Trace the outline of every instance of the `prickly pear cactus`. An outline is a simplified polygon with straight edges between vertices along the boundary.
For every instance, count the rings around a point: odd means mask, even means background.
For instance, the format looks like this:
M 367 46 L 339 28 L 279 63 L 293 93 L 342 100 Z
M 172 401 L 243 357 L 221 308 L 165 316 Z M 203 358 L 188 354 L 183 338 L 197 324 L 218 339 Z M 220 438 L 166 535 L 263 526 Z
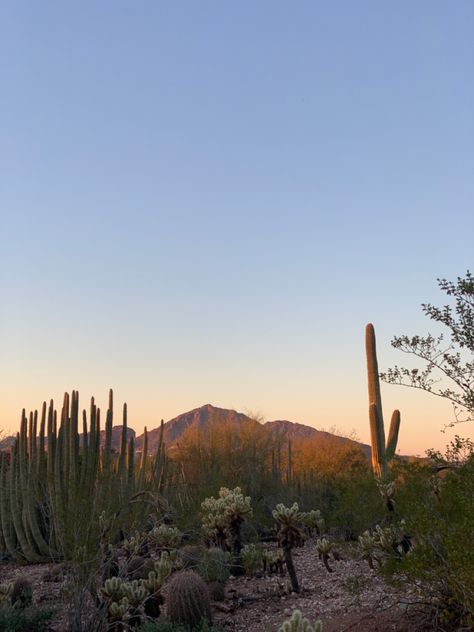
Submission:
M 278 632 L 322 632 L 322 625 L 321 621 L 317 620 L 313 626 L 307 618 L 303 617 L 301 611 L 295 610 L 292 614 L 291 618 L 283 623 Z

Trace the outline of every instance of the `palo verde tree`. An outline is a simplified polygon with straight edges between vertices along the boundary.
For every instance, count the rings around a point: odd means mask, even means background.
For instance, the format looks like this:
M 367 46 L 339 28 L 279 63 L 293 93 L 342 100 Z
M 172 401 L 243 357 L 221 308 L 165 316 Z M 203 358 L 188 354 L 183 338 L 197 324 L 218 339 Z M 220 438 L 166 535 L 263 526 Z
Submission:
M 436 307 L 430 304 L 422 304 L 423 312 L 432 320 L 440 323 L 448 329 L 448 336 L 440 335 L 415 336 L 411 337 L 405 335 L 396 337 L 391 341 L 393 347 L 413 356 L 422 361 L 423 369 L 415 368 L 411 369 L 395 366 L 380 375 L 381 379 L 386 382 L 420 389 L 451 401 L 454 409 L 455 421 L 450 424 L 466 421 L 474 421 L 474 277 L 468 270 L 464 278 L 458 277 L 456 283 L 443 279 L 438 279 L 438 286 L 451 298 L 452 304 L 441 307 Z

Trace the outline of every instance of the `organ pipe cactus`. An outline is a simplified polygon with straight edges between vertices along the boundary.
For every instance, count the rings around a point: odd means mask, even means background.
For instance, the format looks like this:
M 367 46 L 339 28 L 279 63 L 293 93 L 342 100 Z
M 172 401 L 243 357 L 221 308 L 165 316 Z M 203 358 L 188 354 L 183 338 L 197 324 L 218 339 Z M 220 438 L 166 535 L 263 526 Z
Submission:
M 119 530 L 116 518 L 122 512 L 121 520 L 128 513 L 124 509 L 131 498 L 136 500 L 130 510 L 136 516 L 144 512 L 145 503 L 139 504 L 142 490 L 154 488 L 157 475 L 159 488 L 163 488 L 166 457 L 162 440 L 154 458 L 149 461 L 144 453 L 140 465 L 134 462 L 134 442 L 127 442 L 127 406 L 123 411 L 121 448 L 118 454 L 112 453 L 113 393 L 109 393 L 109 405 L 106 415 L 105 445 L 101 447 L 101 414 L 92 397 L 89 410 L 82 413 L 82 437 L 79 433 L 79 394 L 74 390 L 71 395 L 65 394 L 60 416 L 55 409 L 53 401 L 43 404 L 40 415 L 36 411 L 28 416 L 22 411 L 20 430 L 10 455 L 0 454 L 0 547 L 12 557 L 21 561 L 34 562 L 73 558 L 80 553 L 81 557 L 97 554 L 97 540 L 111 535 L 111 529 Z M 107 517 L 108 525 L 104 532 L 97 519 L 102 513 Z
M 303 617 L 301 611 L 295 610 L 292 614 L 291 618 L 283 623 L 281 627 L 279 628 L 279 632 L 322 632 L 322 624 L 320 620 L 316 621 L 312 626 L 307 618 Z

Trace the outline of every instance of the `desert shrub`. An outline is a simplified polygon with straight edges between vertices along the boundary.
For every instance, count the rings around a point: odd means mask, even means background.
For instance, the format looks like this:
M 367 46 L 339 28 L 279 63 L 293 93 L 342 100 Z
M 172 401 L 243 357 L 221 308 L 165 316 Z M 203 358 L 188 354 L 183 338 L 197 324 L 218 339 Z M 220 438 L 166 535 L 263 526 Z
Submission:
M 48 628 L 48 624 L 55 612 L 50 609 L 40 609 L 35 606 L 31 606 L 24 608 L 2 604 L 0 607 L 0 629 L 3 632 L 45 632 Z
M 472 543 L 474 516 L 474 445 L 457 438 L 448 450 L 445 461 L 446 470 L 434 476 L 432 467 L 418 464 L 406 465 L 403 471 L 405 484 L 399 488 L 397 495 L 399 510 L 406 518 L 406 532 L 413 544 L 413 549 L 406 556 L 389 560 L 384 567 L 386 573 L 393 577 L 401 573 L 410 581 L 421 587 L 430 606 L 430 624 L 445 629 L 472 629 L 474 625 L 474 550 Z M 462 459 L 458 458 L 461 452 L 465 453 Z M 441 461 L 441 455 L 435 455 Z

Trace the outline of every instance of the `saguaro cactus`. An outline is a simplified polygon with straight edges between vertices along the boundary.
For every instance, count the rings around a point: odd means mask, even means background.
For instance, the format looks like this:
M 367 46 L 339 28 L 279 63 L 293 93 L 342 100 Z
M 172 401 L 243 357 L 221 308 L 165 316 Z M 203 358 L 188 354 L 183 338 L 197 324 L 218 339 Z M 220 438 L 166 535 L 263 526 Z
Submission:
M 387 476 L 387 464 L 393 457 L 395 453 L 397 444 L 400 424 L 400 410 L 394 410 L 391 419 L 389 434 L 387 442 L 385 444 L 385 436 L 377 359 L 376 352 L 376 347 L 375 334 L 373 325 L 369 323 L 366 327 L 366 347 L 368 378 L 369 410 L 369 415 L 371 434 L 372 456 L 372 467 L 375 475 L 379 481 L 384 481 Z

